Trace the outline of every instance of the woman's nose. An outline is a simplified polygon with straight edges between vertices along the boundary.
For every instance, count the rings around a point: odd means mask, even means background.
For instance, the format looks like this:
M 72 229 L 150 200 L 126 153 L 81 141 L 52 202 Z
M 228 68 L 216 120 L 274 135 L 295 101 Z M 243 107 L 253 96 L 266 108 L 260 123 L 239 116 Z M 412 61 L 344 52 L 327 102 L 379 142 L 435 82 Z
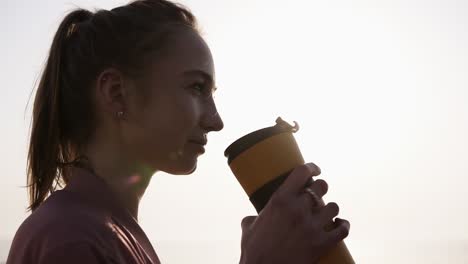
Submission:
M 215 112 L 215 113 L 210 116 L 212 117 L 207 117 L 203 128 L 207 131 L 219 131 L 223 129 L 224 125 L 224 124 L 221 118 L 218 113 L 219 112 Z
M 209 132 L 210 131 L 219 131 L 223 129 L 224 125 L 224 124 L 216 108 L 217 107 L 213 105 L 213 107 L 210 107 L 210 110 L 206 112 L 202 120 L 202 124 L 201 124 L 203 128 L 204 129 Z

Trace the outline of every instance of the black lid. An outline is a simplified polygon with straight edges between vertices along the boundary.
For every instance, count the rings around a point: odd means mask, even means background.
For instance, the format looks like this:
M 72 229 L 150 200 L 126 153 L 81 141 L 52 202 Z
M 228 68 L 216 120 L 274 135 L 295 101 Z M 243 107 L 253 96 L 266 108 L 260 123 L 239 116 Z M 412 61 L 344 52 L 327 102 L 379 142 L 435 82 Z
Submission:
M 238 155 L 257 143 L 269 137 L 282 133 L 287 133 L 285 132 L 293 133 L 298 132 L 299 126 L 295 120 L 293 126 L 281 119 L 279 116 L 276 120 L 276 125 L 269 127 L 263 128 L 250 133 L 240 138 L 227 147 L 223 155 L 228 158 L 228 164 L 238 156 Z

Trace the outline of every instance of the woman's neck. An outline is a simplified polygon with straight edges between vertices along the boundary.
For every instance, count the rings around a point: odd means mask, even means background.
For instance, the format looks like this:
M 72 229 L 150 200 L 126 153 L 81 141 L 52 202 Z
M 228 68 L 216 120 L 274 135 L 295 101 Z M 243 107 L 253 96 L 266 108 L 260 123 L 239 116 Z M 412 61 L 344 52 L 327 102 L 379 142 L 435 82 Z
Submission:
M 97 176 L 105 180 L 105 181 L 123 204 L 123 205 L 136 220 L 138 219 L 138 213 L 139 203 L 149 183 L 152 176 L 156 171 L 140 164 L 136 164 L 135 162 L 129 162 L 127 157 L 120 155 L 121 151 L 112 150 L 111 148 L 101 148 L 93 147 L 88 148 L 84 155 L 88 160 L 89 166 L 93 173 Z

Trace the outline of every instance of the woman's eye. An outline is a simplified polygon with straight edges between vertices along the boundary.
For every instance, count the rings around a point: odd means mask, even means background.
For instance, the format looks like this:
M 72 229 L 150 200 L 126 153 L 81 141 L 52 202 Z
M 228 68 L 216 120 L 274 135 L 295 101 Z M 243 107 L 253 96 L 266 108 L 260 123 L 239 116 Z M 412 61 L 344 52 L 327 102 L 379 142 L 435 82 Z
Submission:
M 192 88 L 196 90 L 198 92 L 202 94 L 205 94 L 207 90 L 205 85 L 202 83 L 196 83 L 192 85 Z
M 193 87 L 195 90 L 202 91 L 204 90 L 204 86 L 202 84 L 198 83 L 197 83 L 193 85 Z

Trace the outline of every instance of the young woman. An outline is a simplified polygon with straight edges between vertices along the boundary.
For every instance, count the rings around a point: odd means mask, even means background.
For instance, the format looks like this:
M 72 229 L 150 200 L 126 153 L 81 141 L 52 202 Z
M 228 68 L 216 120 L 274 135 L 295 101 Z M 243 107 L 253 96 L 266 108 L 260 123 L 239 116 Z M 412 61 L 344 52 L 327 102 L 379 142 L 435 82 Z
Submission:
M 35 96 L 28 162 L 28 183 L 31 214 L 18 229 L 6 263 L 159 263 L 159 259 L 149 240 L 138 224 L 138 204 L 153 174 L 159 171 L 180 175 L 190 174 L 196 169 L 197 159 L 204 151 L 208 132 L 222 130 L 223 122 L 218 114 L 212 94 L 215 89 L 213 60 L 208 47 L 198 32 L 194 16 L 182 6 L 163 0 L 142 0 L 109 10 L 100 10 L 95 13 L 81 9 L 68 13 L 58 28 Z M 325 252 L 347 236 L 349 229 L 349 222 L 336 218 L 334 231 L 325 232 L 323 228 L 339 213 L 336 203 L 320 204 L 315 201 L 327 192 L 327 184 L 320 180 L 310 183 L 311 176 L 316 176 L 321 172 L 312 162 L 294 170 L 259 216 L 246 217 L 242 222 L 241 263 L 313 263 Z

